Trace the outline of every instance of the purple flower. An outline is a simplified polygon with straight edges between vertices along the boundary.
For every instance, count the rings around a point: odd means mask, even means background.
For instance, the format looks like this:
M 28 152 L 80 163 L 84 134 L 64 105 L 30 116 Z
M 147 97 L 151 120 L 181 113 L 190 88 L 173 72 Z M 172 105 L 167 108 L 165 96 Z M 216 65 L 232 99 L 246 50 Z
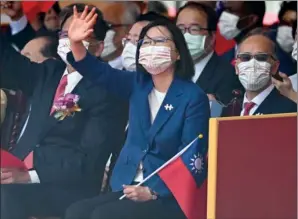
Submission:
M 74 107 L 75 105 L 75 103 L 73 102 L 67 102 L 66 104 L 66 108 L 69 109 Z
M 66 93 L 64 100 L 68 102 L 72 102 L 77 103 L 79 99 L 79 96 L 75 94 L 69 94 L 71 93 L 67 94 Z

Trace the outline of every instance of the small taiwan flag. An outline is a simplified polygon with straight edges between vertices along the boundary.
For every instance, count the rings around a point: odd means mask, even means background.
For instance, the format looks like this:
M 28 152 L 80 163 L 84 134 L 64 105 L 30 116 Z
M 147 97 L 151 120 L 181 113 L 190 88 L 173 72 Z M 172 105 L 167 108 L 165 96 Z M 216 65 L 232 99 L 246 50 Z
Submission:
M 183 211 L 185 215 L 188 219 L 206 219 L 207 209 L 207 150 L 208 152 L 207 146 L 208 144 L 206 140 L 202 139 L 201 134 L 198 139 L 189 146 L 189 148 L 185 148 L 183 152 L 180 157 L 176 159 L 168 165 L 158 172 L 158 174 L 165 183 L 172 193 Z

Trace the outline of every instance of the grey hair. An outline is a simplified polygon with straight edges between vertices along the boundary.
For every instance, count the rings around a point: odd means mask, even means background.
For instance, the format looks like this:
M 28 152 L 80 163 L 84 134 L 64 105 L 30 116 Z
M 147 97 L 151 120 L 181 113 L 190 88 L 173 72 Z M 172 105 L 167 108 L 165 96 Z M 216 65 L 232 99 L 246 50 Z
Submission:
M 124 13 L 122 17 L 122 24 L 132 24 L 136 23 L 137 20 L 141 13 L 141 10 L 139 6 L 138 8 L 138 5 L 132 2 L 125 2 L 124 4 L 125 9 Z
M 274 43 L 270 37 L 270 34 L 273 34 L 271 33 L 277 30 L 272 30 L 268 28 L 259 27 L 261 28 L 256 28 L 249 32 L 243 39 L 239 44 L 237 48 L 236 54 L 238 54 L 241 44 L 249 38 L 253 36 L 262 36 L 268 39 L 270 42 L 272 49 L 272 55 L 275 59 L 279 59 L 277 57 L 277 48 L 276 43 Z

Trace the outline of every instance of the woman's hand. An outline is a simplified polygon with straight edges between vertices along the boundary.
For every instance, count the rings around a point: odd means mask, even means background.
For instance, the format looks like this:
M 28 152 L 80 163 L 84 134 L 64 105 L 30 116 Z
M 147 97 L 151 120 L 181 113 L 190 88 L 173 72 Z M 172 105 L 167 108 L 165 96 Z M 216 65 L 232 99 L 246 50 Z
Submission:
M 124 189 L 124 193 L 128 199 L 138 202 L 144 202 L 152 200 L 154 200 L 153 196 L 151 193 L 150 189 L 148 187 L 138 186 L 140 187 L 124 185 L 123 187 Z
M 297 102 L 297 92 L 294 91 L 291 81 L 287 75 L 285 74 L 280 72 L 279 74 L 283 80 L 284 81 L 280 81 L 272 77 L 272 82 L 277 89 L 278 89 L 281 94 L 290 99 L 294 101 L 295 102 Z
M 82 14 L 80 16 L 77 11 L 76 6 L 74 6 L 73 11 L 73 18 L 68 31 L 68 36 L 70 40 L 74 43 L 78 43 L 84 40 L 91 35 L 93 31 L 93 27 L 96 21 L 97 15 L 96 13 L 95 15 L 95 8 L 93 8 L 88 14 L 88 6 L 86 6 Z

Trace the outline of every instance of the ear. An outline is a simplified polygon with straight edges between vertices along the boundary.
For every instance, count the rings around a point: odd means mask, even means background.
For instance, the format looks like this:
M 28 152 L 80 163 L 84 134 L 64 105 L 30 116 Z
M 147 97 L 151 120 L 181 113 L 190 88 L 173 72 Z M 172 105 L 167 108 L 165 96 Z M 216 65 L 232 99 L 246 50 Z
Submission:
M 96 47 L 94 55 L 97 57 L 100 57 L 104 49 L 104 41 L 100 41 Z

